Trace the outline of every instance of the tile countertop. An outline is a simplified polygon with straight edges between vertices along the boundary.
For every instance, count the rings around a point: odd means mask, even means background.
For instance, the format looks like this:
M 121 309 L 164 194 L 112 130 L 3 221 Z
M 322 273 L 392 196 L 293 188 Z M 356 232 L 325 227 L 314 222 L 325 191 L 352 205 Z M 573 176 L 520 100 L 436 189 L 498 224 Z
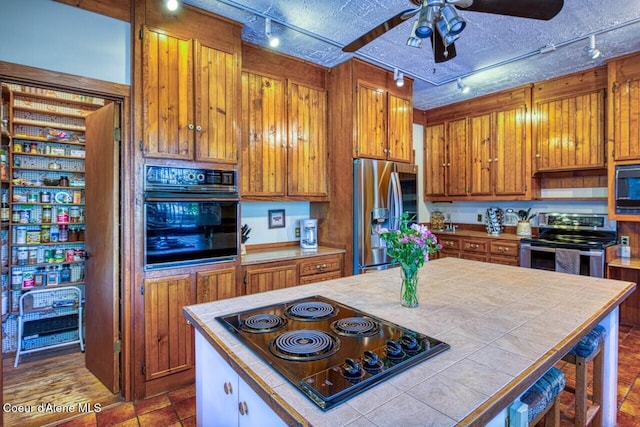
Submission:
M 570 349 L 585 333 L 602 320 L 634 290 L 635 283 L 493 264 L 454 258 L 445 258 L 427 262 L 420 272 L 419 307 L 410 309 L 399 306 L 400 272 L 394 269 L 186 307 L 183 312 L 193 325 L 257 393 L 290 424 L 321 426 L 372 425 L 415 425 L 419 413 L 420 425 L 483 425 L 507 407 L 527 388 Z M 326 412 L 322 411 L 241 343 L 215 320 L 216 316 L 312 295 L 322 295 L 395 323 L 408 327 L 446 342 L 451 346 L 449 350 L 385 381 Z
M 345 249 L 340 249 L 320 246 L 314 250 L 303 249 L 298 246 L 288 246 L 280 248 L 248 250 L 246 255 L 242 255 L 241 264 L 243 265 L 248 265 L 267 262 L 272 262 L 325 255 L 341 254 L 345 253 Z

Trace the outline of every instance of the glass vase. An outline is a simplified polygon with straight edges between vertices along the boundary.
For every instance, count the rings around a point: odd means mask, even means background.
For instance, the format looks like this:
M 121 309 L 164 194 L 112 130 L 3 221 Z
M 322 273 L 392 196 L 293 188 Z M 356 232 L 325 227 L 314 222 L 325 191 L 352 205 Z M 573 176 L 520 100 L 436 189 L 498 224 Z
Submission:
M 405 307 L 418 307 L 419 304 L 417 291 L 418 281 L 418 268 L 415 266 L 409 265 L 401 265 L 402 280 L 401 293 L 401 305 Z

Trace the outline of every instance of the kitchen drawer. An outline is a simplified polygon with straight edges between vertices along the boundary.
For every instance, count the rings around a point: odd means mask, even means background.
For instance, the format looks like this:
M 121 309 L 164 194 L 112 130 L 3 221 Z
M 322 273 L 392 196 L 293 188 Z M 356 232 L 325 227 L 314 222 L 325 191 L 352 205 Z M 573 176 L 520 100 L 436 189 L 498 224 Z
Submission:
M 495 255 L 491 254 L 490 262 L 498 264 L 506 265 L 519 266 L 519 261 L 518 257 L 507 256 Z
M 337 270 L 339 271 L 334 271 L 316 274 L 309 275 L 300 277 L 300 285 L 302 285 L 319 282 L 330 280 L 337 279 L 342 277 L 342 270 Z
M 470 260 L 487 262 L 487 257 L 486 253 L 465 252 L 464 251 L 461 257 L 461 258 Z
M 449 251 L 456 251 L 460 249 L 460 239 L 455 238 L 451 238 L 438 236 L 438 240 L 439 242 L 442 246 L 442 250 Z
M 323 256 L 308 258 L 299 262 L 299 274 L 301 277 L 310 275 L 314 275 L 337 271 L 341 276 L 343 265 L 343 255 L 326 255 L 328 256 Z M 304 283 L 302 279 L 300 283 Z
M 463 243 L 463 252 L 467 253 L 468 252 L 474 252 L 486 254 L 488 247 L 488 241 L 484 240 L 465 240 Z
M 502 255 L 507 256 L 518 257 L 519 253 L 519 242 L 492 241 L 490 245 L 490 251 L 492 255 Z

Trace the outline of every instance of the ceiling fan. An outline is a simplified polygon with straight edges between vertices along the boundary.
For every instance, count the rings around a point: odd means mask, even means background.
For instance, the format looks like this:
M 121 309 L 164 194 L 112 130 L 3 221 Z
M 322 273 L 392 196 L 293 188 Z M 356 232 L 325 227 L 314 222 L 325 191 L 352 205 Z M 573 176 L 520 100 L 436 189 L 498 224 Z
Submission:
M 436 64 L 447 61 L 457 56 L 454 43 L 466 25 L 466 21 L 458 15 L 457 10 L 470 11 L 543 20 L 550 20 L 559 13 L 563 6 L 565 0 L 410 0 L 417 8 L 406 10 L 382 23 L 343 48 L 343 52 L 354 52 L 393 28 L 418 15 L 407 42 L 407 46 L 419 48 L 423 39 L 430 38 Z

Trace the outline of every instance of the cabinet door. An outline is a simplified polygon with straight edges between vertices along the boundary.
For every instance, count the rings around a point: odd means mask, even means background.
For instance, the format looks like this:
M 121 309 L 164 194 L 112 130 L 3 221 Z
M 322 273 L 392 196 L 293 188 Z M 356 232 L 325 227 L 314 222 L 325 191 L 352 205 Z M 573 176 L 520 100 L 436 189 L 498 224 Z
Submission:
M 446 164 L 445 141 L 445 127 L 444 123 L 425 127 L 424 154 L 424 193 L 425 199 L 435 196 L 446 196 L 445 178 Z
M 614 145 L 613 156 L 615 160 L 635 160 L 640 159 L 640 145 L 638 141 L 640 134 L 640 79 L 629 79 L 613 85 L 613 103 L 614 107 L 613 122 Z
M 236 286 L 236 279 L 235 268 L 227 268 L 225 269 L 196 273 L 196 300 L 197 304 L 239 296 Z
M 604 152 L 604 89 L 596 92 L 543 102 L 536 105 L 537 135 L 536 170 L 541 171 L 594 168 L 601 168 L 605 167 Z
M 357 88 L 357 116 L 356 120 L 357 131 L 356 152 L 354 157 L 363 157 L 375 159 L 386 159 L 388 147 L 387 140 L 387 95 L 384 91 L 374 87 L 370 87 L 364 84 L 359 82 Z
M 296 264 L 288 264 L 286 265 L 268 267 L 264 266 L 254 266 L 246 268 L 245 273 L 246 294 L 251 294 L 289 287 L 296 285 L 298 280 L 298 270 Z
M 238 379 L 239 399 L 237 409 L 239 413 L 238 427 L 261 427 L 265 426 L 274 427 L 286 427 L 286 424 L 266 402 L 240 377 Z
M 447 173 L 447 195 L 452 196 L 463 196 L 467 194 L 467 123 L 467 118 L 447 122 L 447 138 L 448 150 Z
M 412 158 L 413 144 L 412 132 L 413 124 L 413 110 L 411 100 L 399 97 L 389 94 L 388 97 L 389 135 L 388 140 L 388 160 L 402 162 L 411 163 Z
M 281 80 L 246 72 L 242 72 L 242 137 L 241 158 L 242 162 L 241 175 L 242 195 L 247 196 L 272 196 L 285 194 L 285 146 L 284 119 L 285 110 L 284 103 L 284 86 Z
M 193 66 L 192 41 L 145 29 L 144 34 L 142 80 L 144 109 L 143 152 L 146 157 L 193 160 L 193 131 L 189 128 L 194 126 L 193 103 Z
M 238 132 L 237 128 L 238 102 L 238 58 L 233 54 L 213 49 L 196 42 L 196 51 L 195 86 L 196 90 L 195 109 L 195 159 L 201 161 L 213 161 L 232 164 L 237 163 L 238 155 Z
M 304 86 L 297 83 L 289 82 L 287 98 L 288 134 L 288 146 L 287 161 L 288 165 L 287 182 L 287 193 L 291 196 L 327 196 L 328 192 L 327 138 L 326 134 L 327 126 L 326 118 L 327 106 L 327 91 Z
M 193 329 L 187 323 L 182 311 L 184 306 L 193 304 L 195 300 L 192 289 L 191 276 L 187 274 L 170 277 L 144 280 L 145 359 L 146 379 L 151 380 L 191 368 L 194 364 L 193 343 Z
M 469 118 L 469 161 L 470 167 L 469 171 L 470 189 L 471 195 L 490 195 L 492 192 L 491 179 L 491 169 L 493 160 L 492 153 L 492 142 L 491 133 L 492 129 L 491 122 L 491 113 L 479 116 Z
M 526 113 L 526 108 L 524 106 L 510 110 L 494 113 L 493 152 L 493 191 L 496 196 L 503 196 L 526 195 L 528 190 L 527 158 Z

